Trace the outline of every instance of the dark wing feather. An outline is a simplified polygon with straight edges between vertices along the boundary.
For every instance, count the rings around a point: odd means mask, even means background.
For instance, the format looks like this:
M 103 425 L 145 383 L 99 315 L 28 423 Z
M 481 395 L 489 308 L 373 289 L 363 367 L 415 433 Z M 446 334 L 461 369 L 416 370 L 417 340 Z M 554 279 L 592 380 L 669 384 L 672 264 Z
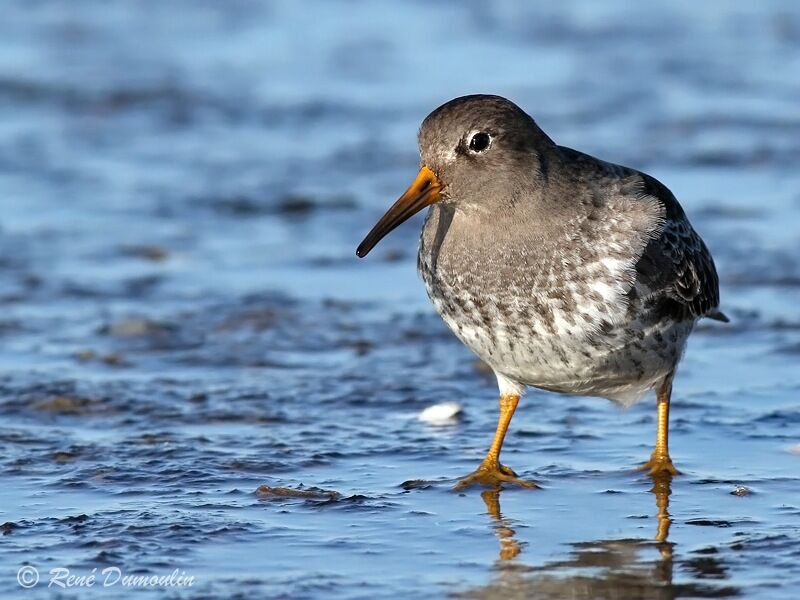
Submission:
M 664 206 L 665 220 L 659 235 L 650 240 L 636 266 L 638 281 L 650 291 L 650 300 L 654 302 L 657 310 L 664 312 L 677 319 L 686 319 L 706 317 L 727 321 L 727 317 L 719 311 L 719 286 L 717 272 L 709 250 L 698 234 L 694 231 L 685 214 L 672 193 L 662 184 L 650 176 L 643 174 L 643 188 L 640 193 L 657 199 Z

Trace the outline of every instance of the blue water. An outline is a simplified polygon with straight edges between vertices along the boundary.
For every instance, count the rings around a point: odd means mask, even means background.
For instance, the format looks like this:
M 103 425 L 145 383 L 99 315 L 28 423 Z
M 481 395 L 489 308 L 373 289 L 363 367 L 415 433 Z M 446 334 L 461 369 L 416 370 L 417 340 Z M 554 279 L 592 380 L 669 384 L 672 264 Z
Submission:
M 51 569 L 62 567 L 79 576 L 113 566 L 126 574 L 165 575 L 177 569 L 195 578 L 191 587 L 147 587 L 153 597 L 430 598 L 656 598 L 699 597 L 796 598 L 800 592 L 800 168 L 800 5 L 790 1 L 766 3 L 676 2 L 656 7 L 621 2 L 264 2 L 243 1 L 31 2 L 7 2 L 0 23 L 0 455 L 0 593 L 7 597 L 125 597 L 133 591 L 123 585 L 47 589 Z M 675 383 L 671 445 L 681 476 L 663 489 L 632 469 L 648 457 L 656 423 L 652 398 L 624 412 L 606 401 L 529 392 L 513 421 L 503 459 L 544 489 L 450 493 L 453 481 L 473 469 L 489 444 L 496 418 L 496 384 L 435 317 L 414 270 L 419 218 L 396 230 L 363 262 L 353 256 L 359 240 L 417 172 L 416 131 L 425 114 L 451 97 L 476 92 L 504 94 L 525 108 L 557 142 L 651 172 L 673 190 L 716 257 L 728 326 L 705 322 L 696 330 Z M 463 418 L 440 428 L 417 420 L 423 408 L 453 400 L 464 407 Z M 295 497 L 258 494 L 259 486 L 337 492 Z M 41 579 L 32 589 L 22 590 L 16 576 L 23 564 L 37 568 Z

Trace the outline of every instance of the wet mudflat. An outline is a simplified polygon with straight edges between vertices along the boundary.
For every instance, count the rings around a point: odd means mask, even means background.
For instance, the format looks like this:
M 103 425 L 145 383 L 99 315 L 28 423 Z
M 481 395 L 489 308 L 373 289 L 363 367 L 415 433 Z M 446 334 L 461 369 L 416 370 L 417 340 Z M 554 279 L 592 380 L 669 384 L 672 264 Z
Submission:
M 62 566 L 81 576 L 113 565 L 125 574 L 165 574 L 177 569 L 195 578 L 193 587 L 147 588 L 152 596 L 296 597 L 637 598 L 706 597 L 797 598 L 800 588 L 800 111 L 800 9 L 793 1 L 732 8 L 723 3 L 676 3 L 656 14 L 631 12 L 627 3 L 569 3 L 535 8 L 477 3 L 412 4 L 195 2 L 174 0 L 128 4 L 11 2 L 0 22 L 0 543 L 0 594 L 48 597 L 49 570 Z M 365 262 L 354 257 L 356 243 L 416 173 L 415 131 L 426 112 L 451 97 L 477 91 L 502 93 L 520 103 L 558 142 L 647 170 L 671 187 L 714 252 L 730 324 L 703 323 L 695 333 L 675 384 L 671 443 L 682 476 L 660 487 L 632 469 L 648 457 L 656 423 L 652 399 L 623 412 L 606 401 L 529 392 L 515 418 L 504 451 L 505 461 L 544 489 L 451 494 L 453 481 L 474 468 L 490 441 L 496 418 L 496 384 L 434 316 L 414 271 L 418 219 L 393 233 Z M 416 418 L 426 406 L 457 400 L 465 412 L 451 423 L 433 427 Z M 94 586 L 59 590 L 64 597 L 126 596 L 129 588 Z M 42 580 L 32 590 L 21 590 L 16 573 L 23 564 L 38 568 Z

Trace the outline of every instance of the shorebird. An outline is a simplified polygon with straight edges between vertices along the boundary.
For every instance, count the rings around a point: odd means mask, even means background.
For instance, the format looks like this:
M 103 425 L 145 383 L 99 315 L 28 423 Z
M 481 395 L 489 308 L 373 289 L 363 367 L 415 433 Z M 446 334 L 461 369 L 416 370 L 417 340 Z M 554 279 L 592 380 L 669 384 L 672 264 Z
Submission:
M 425 207 L 430 207 L 421 232 L 417 267 L 435 309 L 455 335 L 495 372 L 500 394 L 500 415 L 494 439 L 482 464 L 455 486 L 459 490 L 473 484 L 496 486 L 507 483 L 536 488 L 536 482 L 524 480 L 499 460 L 502 444 L 521 395 L 528 386 L 563 394 L 604 397 L 623 405 L 631 405 L 655 388 L 657 403 L 656 447 L 642 468 L 654 476 L 677 474 L 668 449 L 669 408 L 674 374 L 694 326 L 701 317 L 728 321 L 719 308 L 718 278 L 712 256 L 671 191 L 652 176 L 555 144 L 523 110 L 504 97 L 474 94 L 449 101 L 425 117 L 418 134 L 421 167 L 415 181 L 376 224 L 356 250 L 363 258 L 385 235 Z

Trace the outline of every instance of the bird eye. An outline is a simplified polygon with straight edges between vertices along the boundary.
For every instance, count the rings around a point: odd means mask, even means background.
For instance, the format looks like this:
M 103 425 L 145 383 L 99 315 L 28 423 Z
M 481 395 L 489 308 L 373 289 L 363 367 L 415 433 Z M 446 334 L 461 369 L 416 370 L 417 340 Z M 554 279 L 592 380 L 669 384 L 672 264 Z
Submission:
M 472 152 L 479 153 L 483 152 L 488 149 L 491 143 L 491 137 L 488 133 L 482 132 L 478 132 L 473 135 L 469 142 L 469 148 Z

